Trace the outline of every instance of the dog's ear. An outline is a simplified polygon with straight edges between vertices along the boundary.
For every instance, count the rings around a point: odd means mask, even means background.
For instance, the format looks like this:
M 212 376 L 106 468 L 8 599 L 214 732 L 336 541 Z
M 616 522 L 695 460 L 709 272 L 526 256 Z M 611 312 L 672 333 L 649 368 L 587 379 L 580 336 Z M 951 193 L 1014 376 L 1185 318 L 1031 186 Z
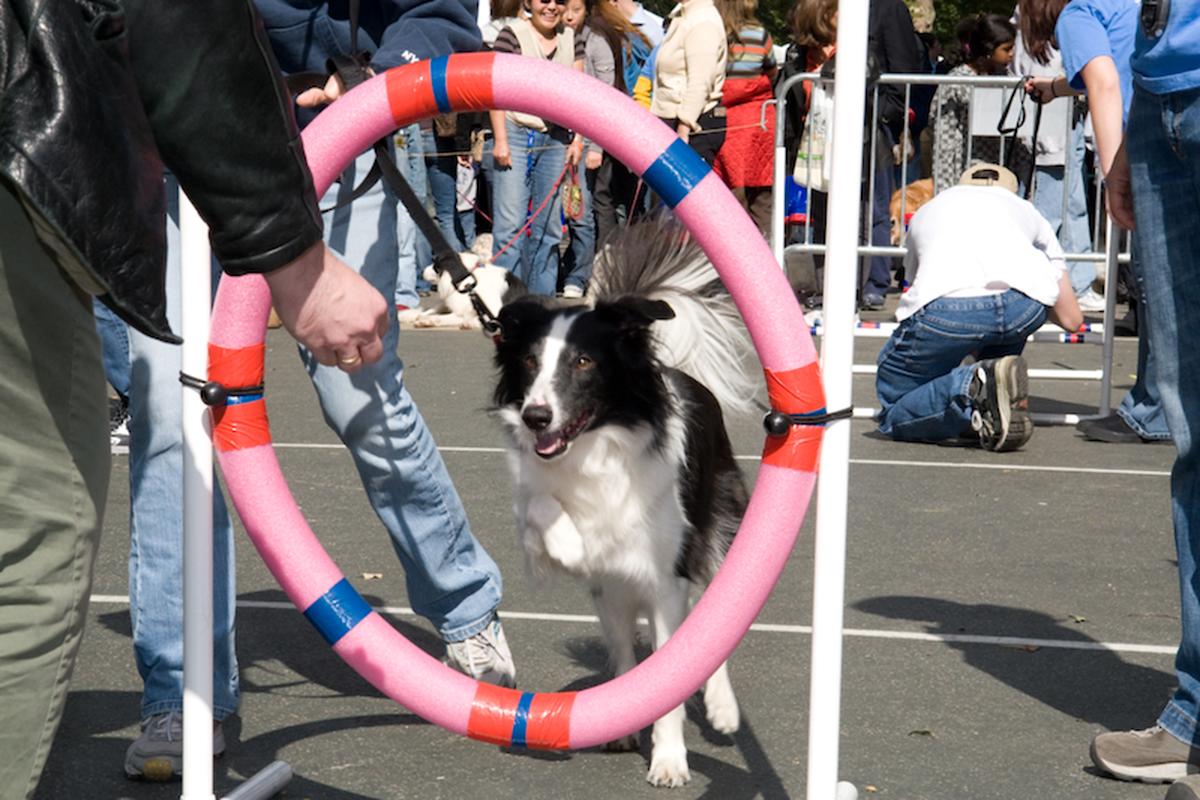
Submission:
M 611 302 L 598 303 L 595 312 L 600 318 L 614 325 L 621 331 L 645 330 L 656 321 L 673 319 L 676 315 L 667 301 L 631 296 L 627 296 Z
M 501 309 L 497 319 L 501 329 L 495 339 L 498 346 L 504 342 L 511 342 L 520 338 L 522 332 L 545 320 L 549 313 L 545 306 L 531 295 L 525 295 L 513 302 L 506 303 Z

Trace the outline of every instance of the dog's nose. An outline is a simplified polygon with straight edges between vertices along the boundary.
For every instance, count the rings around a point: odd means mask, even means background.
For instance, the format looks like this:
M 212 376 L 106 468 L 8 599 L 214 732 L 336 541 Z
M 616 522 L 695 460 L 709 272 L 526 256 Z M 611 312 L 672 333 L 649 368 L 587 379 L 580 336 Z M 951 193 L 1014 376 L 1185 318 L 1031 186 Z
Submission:
M 530 405 L 523 409 L 522 414 L 522 420 L 529 429 L 535 431 L 541 431 L 546 429 L 550 424 L 553 417 L 553 413 L 549 406 L 543 405 Z

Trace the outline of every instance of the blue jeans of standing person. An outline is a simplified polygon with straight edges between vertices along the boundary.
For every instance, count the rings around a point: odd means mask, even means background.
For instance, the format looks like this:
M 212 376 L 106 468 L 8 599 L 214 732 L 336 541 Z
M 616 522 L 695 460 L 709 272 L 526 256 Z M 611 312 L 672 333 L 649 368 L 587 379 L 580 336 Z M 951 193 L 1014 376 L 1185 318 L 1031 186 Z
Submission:
M 129 459 L 130 505 L 129 596 L 135 661 L 143 683 L 141 718 L 182 709 L 183 676 L 182 603 L 181 589 L 183 532 L 182 483 L 183 447 L 181 425 L 180 347 L 161 342 L 131 329 L 127 332 L 130 384 Z M 213 714 L 218 721 L 237 711 L 239 696 L 238 672 L 234 644 L 235 588 L 233 534 L 228 511 L 218 484 L 214 481 L 213 506 L 214 575 L 214 647 Z M 178 187 L 173 177 L 166 178 L 168 219 L 167 314 L 173 330 L 181 330 L 180 252 Z M 106 364 L 112 352 L 119 351 L 121 339 L 103 338 Z M 202 305 L 197 312 L 208 313 L 208 306 Z
M 418 288 L 424 283 L 421 274 L 425 266 L 432 261 L 432 257 L 425 254 L 429 246 L 412 221 L 411 216 L 402 203 L 397 203 L 395 228 L 398 252 L 396 285 L 393 295 L 395 305 L 410 308 L 419 308 Z M 420 124 L 414 123 L 401 130 L 406 146 L 397 151 L 397 165 L 418 198 L 423 200 L 427 194 Z M 371 191 L 381 190 L 389 196 L 393 203 L 398 200 L 380 180 Z M 357 163 L 363 162 L 369 172 L 371 161 L 361 155 Z M 356 168 L 356 174 L 360 180 L 367 173 Z
M 439 227 L 450 246 L 460 253 L 470 247 L 475 237 L 474 208 L 459 212 L 457 186 L 458 156 L 442 154 L 455 152 L 454 137 L 438 137 L 433 130 L 425 130 L 423 134 L 424 161 Z
M 1135 230 L 1132 237 L 1135 254 L 1131 264 L 1131 271 L 1138 284 L 1137 315 L 1139 330 L 1137 358 L 1137 372 L 1134 385 L 1121 401 L 1116 412 L 1126 424 L 1142 438 L 1148 440 L 1168 440 L 1171 436 L 1157 383 L 1157 358 L 1151 346 L 1149 331 L 1150 319 L 1153 313 L 1146 301 L 1142 270 L 1136 253 L 1139 234 Z
M 565 161 L 566 145 L 571 135 L 558 127 L 544 134 L 505 120 L 512 165 L 508 168 L 494 167 L 492 191 L 494 226 L 493 262 L 516 274 L 532 294 L 550 296 L 555 294 L 559 263 L 559 244 L 562 238 L 561 201 L 557 183 Z M 532 221 L 528 232 L 513 240 L 526 223 L 527 215 L 536 211 L 537 215 Z M 544 200 L 545 206 L 538 210 Z
M 1200 89 L 1158 96 L 1135 89 L 1126 130 L 1126 146 L 1130 164 L 1137 228 L 1145 234 L 1134 239 L 1141 270 L 1141 282 L 1150 308 L 1149 343 L 1157 358 L 1157 385 L 1177 452 L 1171 479 L 1172 511 L 1177 551 L 1181 597 L 1181 640 L 1175 663 L 1179 686 L 1158 719 L 1160 726 L 1186 743 L 1200 744 L 1200 502 L 1200 450 L 1194 437 L 1200 433 L 1200 349 L 1192 339 L 1200 321 L 1200 230 L 1195 223 L 1200 217 Z
M 596 226 L 592 196 L 597 170 L 588 170 L 580 169 L 579 174 L 579 182 L 582 192 L 582 217 L 578 220 L 567 220 L 568 229 L 570 234 L 570 245 L 565 257 L 563 287 L 574 286 L 581 290 L 585 289 L 591 276 L 596 244 Z
M 894 166 L 891 159 L 891 149 L 893 142 L 890 132 L 881 126 L 877 135 L 886 143 L 886 153 L 880 148 L 872 178 L 873 192 L 872 205 L 864 207 L 864 214 L 869 215 L 869 240 L 874 247 L 888 247 L 891 243 L 890 199 L 895 190 L 893 176 Z M 870 295 L 883 298 L 892 284 L 891 256 L 867 256 L 867 273 L 861 287 L 863 297 Z
M 1035 171 L 1033 204 L 1055 231 L 1064 253 L 1083 253 L 1091 250 L 1091 233 L 1089 225 L 1084 177 L 1083 173 L 1085 145 L 1082 119 L 1070 131 L 1070 147 L 1064 151 L 1064 159 L 1069 160 L 1070 184 L 1066 183 L 1067 166 L 1061 165 L 1036 166 Z M 1096 275 L 1094 264 L 1084 261 L 1067 261 L 1071 285 L 1076 295 L 1080 295 L 1090 287 Z M 1067 216 L 1063 218 L 1064 191 L 1067 192 Z
M 965 357 L 974 356 L 975 361 L 1022 353 L 1027 337 L 1045 321 L 1046 306 L 1011 288 L 1002 294 L 959 298 L 944 297 L 934 300 L 900 323 L 877 358 L 876 390 L 882 409 L 878 417 L 880 432 L 901 441 L 936 442 L 956 437 L 970 431 L 973 407 L 970 390 L 977 366 L 961 364 Z
M 123 399 L 128 400 L 130 388 L 130 363 L 128 329 L 126 324 L 110 309 L 97 299 L 93 299 L 93 311 L 99 336 L 102 343 L 102 359 L 105 376 L 109 384 Z
M 483 629 L 490 621 L 501 599 L 502 585 L 498 568 L 472 533 L 464 509 L 431 434 L 403 382 L 404 364 L 397 354 L 399 330 L 393 313 L 383 344 L 383 358 L 350 375 L 337 368 L 321 366 L 305 348 L 300 351 L 315 386 L 325 418 L 350 451 L 370 503 L 392 539 L 392 545 L 405 569 L 408 600 L 415 611 L 430 620 L 445 641 L 462 641 Z M 325 218 L 327 244 L 386 297 L 394 295 L 397 271 L 397 199 L 382 189 L 370 192 Z M 370 166 L 370 154 L 363 155 L 347 171 L 341 183 L 330 188 L 321 206 L 333 205 L 351 190 L 354 172 L 361 176 Z

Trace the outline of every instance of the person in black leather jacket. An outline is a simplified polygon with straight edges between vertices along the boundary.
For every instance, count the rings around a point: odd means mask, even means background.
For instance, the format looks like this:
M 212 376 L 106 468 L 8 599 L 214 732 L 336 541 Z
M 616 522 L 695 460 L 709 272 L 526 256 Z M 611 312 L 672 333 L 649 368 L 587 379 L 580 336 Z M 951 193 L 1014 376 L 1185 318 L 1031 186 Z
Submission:
M 354 370 L 380 356 L 387 301 L 323 246 L 316 202 L 293 117 L 272 56 L 248 0 L 212 0 L 202 4 L 104 0 L 4 0 L 0 7 L 0 376 L 0 484 L 0 703 L 6 723 L 0 735 L 0 799 L 15 800 L 33 795 L 59 719 L 83 626 L 108 482 L 105 391 L 89 294 L 100 297 L 137 329 L 173 341 L 163 310 L 162 163 L 173 171 L 211 228 L 213 250 L 229 274 L 263 273 L 285 326 L 324 363 Z

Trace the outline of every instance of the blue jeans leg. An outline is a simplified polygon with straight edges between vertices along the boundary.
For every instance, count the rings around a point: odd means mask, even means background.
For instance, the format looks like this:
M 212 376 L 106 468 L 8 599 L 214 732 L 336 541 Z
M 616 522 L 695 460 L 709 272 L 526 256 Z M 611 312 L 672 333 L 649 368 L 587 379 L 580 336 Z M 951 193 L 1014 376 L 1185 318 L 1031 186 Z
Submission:
M 960 366 L 965 357 L 990 358 L 1022 352 L 1027 336 L 1044 322 L 1046 307 L 1013 289 L 1001 295 L 966 298 L 938 298 L 901 323 L 879 354 L 876 388 L 880 403 L 879 432 L 898 440 L 936 442 L 962 435 L 970 430 L 973 406 L 968 394 L 975 366 Z
M 397 220 L 397 271 L 396 286 L 393 295 L 394 305 L 419 308 L 418 285 L 422 282 L 421 273 L 424 267 L 421 250 L 424 239 L 412 221 L 411 216 L 403 204 L 398 203 L 396 212 Z M 396 152 L 398 167 L 414 191 L 418 198 L 425 198 L 426 191 L 422 153 L 421 132 L 418 124 L 414 123 L 402 130 L 406 146 Z M 392 196 L 391 190 L 384 186 L 385 194 Z
M 567 221 L 571 239 L 570 247 L 567 253 L 568 264 L 563 282 L 564 286 L 576 286 L 583 290 L 586 286 L 591 274 L 595 251 L 596 230 L 591 187 L 594 183 L 596 170 L 581 170 L 579 175 L 583 198 L 583 213 L 581 219 Z
M 556 192 L 550 196 L 563 166 L 566 146 L 545 133 L 534 133 L 531 137 L 528 130 L 506 121 L 512 164 L 510 168 L 494 170 L 493 186 L 494 236 L 494 255 L 511 242 L 511 246 L 496 257 L 495 263 L 515 273 L 526 285 L 532 294 L 554 295 L 558 269 L 558 246 L 562 236 L 561 223 L 561 200 Z M 531 223 L 528 233 L 513 241 L 514 236 L 525 224 L 530 202 L 535 212 L 544 200 L 548 201 Z
M 318 394 L 325 419 L 350 450 L 371 505 L 382 522 L 405 569 L 409 600 L 415 611 L 429 619 L 446 641 L 463 640 L 486 626 L 499 603 L 503 589 L 498 568 L 472 533 L 463 507 L 428 428 L 403 383 L 403 364 L 396 352 L 399 332 L 393 316 L 383 343 L 383 358 L 352 375 L 318 364 L 306 349 L 300 351 Z M 396 199 L 374 189 L 326 221 L 326 241 L 386 297 L 395 290 Z M 337 194 L 349 191 L 347 181 L 330 189 L 322 205 L 335 201 Z M 369 169 L 370 158 L 360 157 L 351 169 Z
M 1091 250 L 1091 232 L 1089 226 L 1083 175 L 1085 142 L 1082 121 L 1071 130 L 1071 148 L 1063 156 L 1071 160 L 1069 194 L 1067 198 L 1067 218 L 1063 220 L 1063 205 L 1066 171 L 1065 166 L 1040 166 L 1035 169 L 1035 190 L 1033 202 L 1055 231 L 1065 253 L 1081 253 Z M 1069 261 L 1068 268 L 1072 287 L 1077 295 L 1087 290 L 1095 278 L 1095 267 L 1091 262 Z
M 1137 305 L 1137 316 L 1140 328 L 1138 343 L 1137 375 L 1134 385 L 1122 400 L 1116 412 L 1128 425 L 1144 439 L 1153 440 L 1165 440 L 1171 438 L 1157 383 L 1157 359 L 1151 347 L 1149 331 L 1149 319 L 1152 312 L 1145 300 L 1145 288 L 1137 258 L 1132 261 L 1132 272 L 1139 285 Z M 1134 239 L 1139 238 L 1135 230 Z
M 439 228 L 450 246 L 461 253 L 470 243 L 461 236 L 456 224 L 457 216 L 456 203 L 457 159 L 453 156 L 440 155 L 439 150 L 452 150 L 454 141 L 434 136 L 432 131 L 425 131 L 425 163 Z
M 110 309 L 99 300 L 93 299 L 93 310 L 100 339 L 104 372 L 109 385 L 124 398 L 128 398 L 130 391 L 130 351 L 127 325 Z
M 1170 482 L 1181 595 L 1181 640 L 1175 663 L 1179 686 L 1159 718 L 1160 725 L 1184 742 L 1197 742 L 1200 725 L 1200 572 L 1197 568 L 1200 541 L 1200 449 L 1195 447 L 1192 430 L 1200 430 L 1200 350 L 1186 339 L 1200 322 L 1200 230 L 1194 222 L 1200 217 L 1200 90 L 1157 96 L 1135 89 L 1126 135 L 1138 229 L 1152 234 L 1135 237 L 1135 246 L 1147 302 L 1152 311 L 1149 321 L 1150 347 L 1156 356 L 1157 384 L 1170 431 L 1178 451 Z
M 129 467 L 131 507 L 130 524 L 129 589 L 135 661 L 144 683 L 141 717 L 182 709 L 183 642 L 182 637 L 182 465 L 180 349 L 130 330 L 131 366 Z M 239 688 L 234 639 L 235 577 L 231 522 L 218 484 L 214 481 L 213 511 L 214 525 L 214 717 L 221 720 L 238 709 Z M 167 178 L 168 224 L 167 314 L 174 330 L 180 330 L 180 259 L 177 186 L 172 178 Z

